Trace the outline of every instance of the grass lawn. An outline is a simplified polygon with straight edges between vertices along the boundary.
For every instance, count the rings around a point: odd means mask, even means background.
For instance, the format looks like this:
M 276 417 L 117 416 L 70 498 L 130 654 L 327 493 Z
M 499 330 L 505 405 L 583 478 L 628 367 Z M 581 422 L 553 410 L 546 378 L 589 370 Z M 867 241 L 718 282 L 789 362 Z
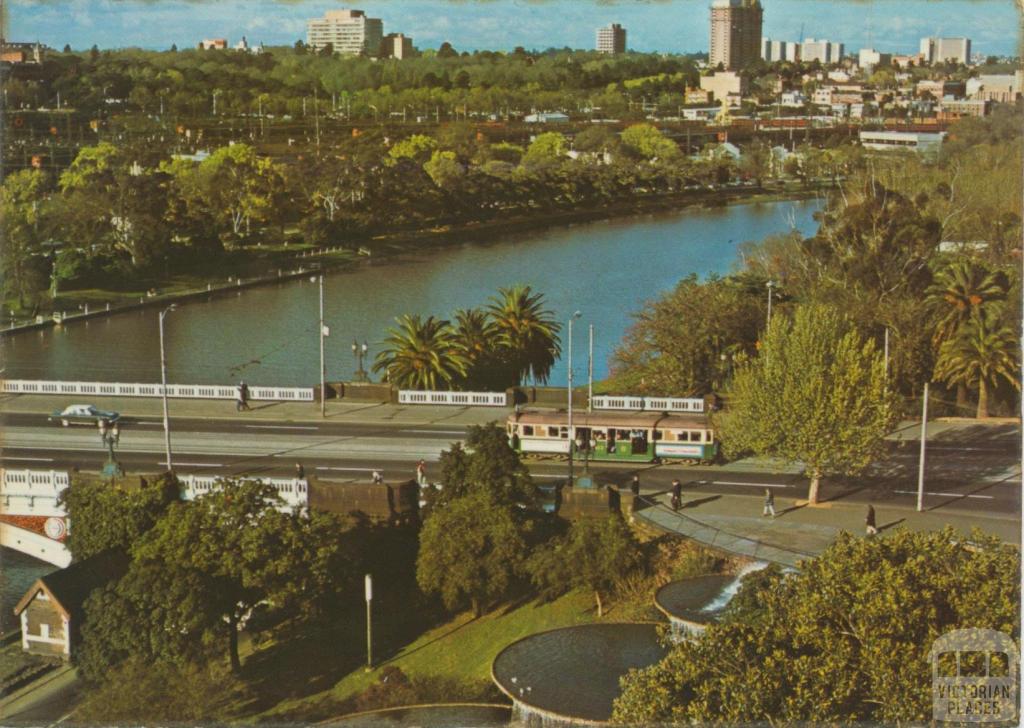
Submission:
M 327 719 L 343 711 L 342 702 L 364 690 L 378 679 L 380 668 L 389 665 L 397 666 L 410 677 L 436 676 L 460 680 L 489 681 L 491 662 L 504 647 L 521 638 L 540 631 L 596 621 L 593 599 L 581 592 L 573 592 L 549 603 L 529 602 L 523 604 L 501 607 L 475 620 L 470 612 L 462 613 L 447 623 L 426 632 L 370 672 L 358 667 L 342 677 L 330 688 L 299 698 L 283 700 L 264 712 L 246 717 L 264 722 L 303 722 Z M 609 618 L 615 619 L 614 609 Z

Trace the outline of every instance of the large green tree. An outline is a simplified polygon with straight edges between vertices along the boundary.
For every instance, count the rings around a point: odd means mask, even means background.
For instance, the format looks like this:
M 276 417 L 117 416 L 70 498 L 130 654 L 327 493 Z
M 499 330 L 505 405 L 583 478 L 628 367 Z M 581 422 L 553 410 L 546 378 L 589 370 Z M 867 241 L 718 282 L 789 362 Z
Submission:
M 990 387 L 996 387 L 1001 380 L 1020 391 L 1020 333 L 1001 322 L 996 311 L 977 312 L 957 330 L 956 336 L 941 345 L 935 373 L 936 377 L 953 385 L 977 388 L 978 398 L 976 417 L 980 419 L 989 417 L 989 397 Z
M 515 506 L 500 502 L 484 491 L 477 491 L 462 497 L 454 499 L 434 509 L 427 518 L 420 535 L 420 547 L 417 562 L 417 580 L 423 591 L 439 594 L 448 609 L 455 609 L 468 602 L 476 616 L 481 616 L 488 605 L 505 595 L 519 571 L 526 545 L 522 524 Z
M 649 668 L 632 672 L 623 679 L 623 692 L 615 702 L 614 721 L 638 725 L 723 723 L 844 724 L 852 721 L 885 724 L 925 723 L 932 717 L 932 675 L 928 652 L 934 640 L 952 629 L 993 628 L 1019 640 L 1020 608 L 1019 591 L 1020 555 L 1018 549 L 977 532 L 969 537 L 948 529 L 936 532 L 898 531 L 890 536 L 865 539 L 844 534 L 818 558 L 803 562 L 799 571 L 786 574 L 776 570 L 746 577 L 726 616 L 698 638 L 677 643 L 665 659 Z
M 581 519 L 574 522 L 566 536 L 553 539 L 535 551 L 527 566 L 534 584 L 544 593 L 554 596 L 574 588 L 588 589 L 594 595 L 598 617 L 603 616 L 604 602 L 602 598 L 615 588 L 622 579 L 635 571 L 641 562 L 640 548 L 629 527 L 620 515 L 611 515 L 603 519 Z
M 528 470 L 521 460 L 518 453 L 510 446 L 507 435 L 501 426 L 492 423 L 484 426 L 472 426 L 468 429 L 464 448 L 461 443 L 454 443 L 450 449 L 442 452 L 440 459 L 443 487 L 434 502 L 441 504 L 478 492 L 485 492 L 494 500 L 505 504 L 521 506 L 535 506 L 538 493 Z
M 23 307 L 27 300 L 33 300 L 48 287 L 42 245 L 46 237 L 45 211 L 47 203 L 48 191 L 46 176 L 40 170 L 21 170 L 7 176 L 0 187 L 0 226 L 3 242 L 0 246 L 0 262 L 5 293 L 16 296 L 19 307 Z
M 810 480 L 808 502 L 817 503 L 821 478 L 829 473 L 855 474 L 884 453 L 884 438 L 896 421 L 897 409 L 886 384 L 884 359 L 872 340 L 865 341 L 842 314 L 824 305 L 798 306 L 792 321 L 780 314 L 774 317 L 757 357 L 738 368 L 727 396 L 730 404 L 719 419 L 719 429 L 724 447 L 731 454 L 750 452 L 802 463 Z
M 552 312 L 546 309 L 543 294 L 534 292 L 530 286 L 518 285 L 499 289 L 499 294 L 491 298 L 488 309 L 493 319 L 500 345 L 506 349 L 518 383 L 522 383 L 528 376 L 541 383 L 546 382 L 556 359 L 560 354 L 559 333 L 562 327 L 554 318 Z

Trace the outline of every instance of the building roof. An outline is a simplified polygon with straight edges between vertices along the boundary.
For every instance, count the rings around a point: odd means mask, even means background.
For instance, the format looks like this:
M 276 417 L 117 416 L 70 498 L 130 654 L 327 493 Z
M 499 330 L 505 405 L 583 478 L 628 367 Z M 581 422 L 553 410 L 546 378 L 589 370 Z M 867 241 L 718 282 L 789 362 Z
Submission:
M 94 590 L 120 578 L 128 570 L 129 558 L 125 552 L 118 550 L 108 550 L 74 563 L 67 567 L 37 579 L 14 608 L 15 615 L 19 615 L 35 597 L 40 590 L 44 591 L 68 619 L 80 616 L 85 601 Z

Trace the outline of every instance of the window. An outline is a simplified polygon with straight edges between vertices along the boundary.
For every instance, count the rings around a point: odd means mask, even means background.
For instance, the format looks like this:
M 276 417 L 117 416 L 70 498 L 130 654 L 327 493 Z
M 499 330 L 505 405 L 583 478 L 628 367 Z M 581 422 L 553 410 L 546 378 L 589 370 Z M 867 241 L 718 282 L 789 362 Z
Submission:
M 560 437 L 559 430 L 558 426 L 547 426 L 547 436 L 549 437 L 556 438 Z
M 654 441 L 659 441 L 663 439 L 665 431 L 656 428 L 653 432 L 653 437 Z
M 522 436 L 534 436 L 534 427 L 531 425 L 522 425 Z

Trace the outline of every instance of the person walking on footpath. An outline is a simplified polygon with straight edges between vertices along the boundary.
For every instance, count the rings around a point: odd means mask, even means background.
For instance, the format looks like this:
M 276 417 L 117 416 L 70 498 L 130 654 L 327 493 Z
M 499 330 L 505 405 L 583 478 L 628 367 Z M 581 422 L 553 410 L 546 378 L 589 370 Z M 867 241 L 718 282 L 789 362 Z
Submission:
M 869 504 L 867 508 L 866 518 L 865 516 L 866 532 L 867 537 L 877 535 L 878 531 L 876 524 L 876 514 L 873 505 Z
M 680 481 L 677 479 L 673 479 L 672 484 L 672 490 L 671 503 L 674 511 L 678 511 L 681 506 L 682 487 Z
M 425 461 L 421 458 L 416 467 L 416 479 L 419 486 L 423 487 L 427 485 L 426 474 L 426 466 Z
M 242 405 L 242 408 L 247 411 L 251 409 L 248 403 L 250 394 L 248 386 L 243 380 L 240 385 Z
M 300 480 L 305 479 L 305 473 L 304 468 L 301 463 L 297 462 L 295 465 L 295 470 L 296 478 Z
M 774 519 L 776 515 L 774 507 L 774 494 L 770 488 L 765 488 L 765 498 L 764 503 L 763 516 L 770 516 Z
M 632 479 L 630 489 L 633 496 L 635 498 L 639 497 L 640 493 L 640 479 L 638 475 L 634 475 Z
M 245 406 L 245 396 L 243 388 L 244 382 L 236 386 L 236 411 L 241 412 Z
M 379 484 L 383 483 L 383 478 L 382 474 L 378 471 L 374 470 L 372 474 L 372 480 L 374 484 Z

